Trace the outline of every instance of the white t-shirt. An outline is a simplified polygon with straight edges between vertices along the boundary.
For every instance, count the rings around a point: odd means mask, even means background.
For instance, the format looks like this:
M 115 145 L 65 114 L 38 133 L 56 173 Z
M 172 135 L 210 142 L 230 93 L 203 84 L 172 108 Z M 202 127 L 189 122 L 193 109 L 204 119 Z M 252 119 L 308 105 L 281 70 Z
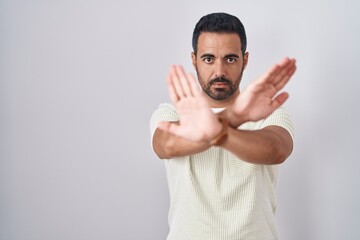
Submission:
M 276 205 L 275 187 L 278 175 L 278 165 L 264 165 L 248 163 L 238 158 L 223 148 L 214 146 L 203 152 L 197 154 L 165 160 L 166 171 L 170 195 L 169 223 L 170 229 L 167 240 L 240 240 L 247 239 L 260 240 L 277 239 L 278 237 L 274 216 Z M 256 130 L 271 125 L 283 127 L 293 136 L 293 126 L 289 115 L 283 108 L 279 108 L 267 118 L 256 122 L 249 122 L 242 124 L 239 128 L 245 130 Z M 151 136 L 152 137 L 160 121 L 178 121 L 179 117 L 174 108 L 171 104 L 161 104 L 153 114 L 150 122 Z

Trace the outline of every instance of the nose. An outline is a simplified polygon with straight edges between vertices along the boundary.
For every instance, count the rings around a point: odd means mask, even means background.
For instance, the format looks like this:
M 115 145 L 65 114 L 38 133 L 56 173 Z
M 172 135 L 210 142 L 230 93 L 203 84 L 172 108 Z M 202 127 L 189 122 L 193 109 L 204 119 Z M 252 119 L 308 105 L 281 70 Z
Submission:
M 225 76 L 225 63 L 224 65 L 223 61 L 217 61 L 215 65 L 215 77 L 220 77 Z

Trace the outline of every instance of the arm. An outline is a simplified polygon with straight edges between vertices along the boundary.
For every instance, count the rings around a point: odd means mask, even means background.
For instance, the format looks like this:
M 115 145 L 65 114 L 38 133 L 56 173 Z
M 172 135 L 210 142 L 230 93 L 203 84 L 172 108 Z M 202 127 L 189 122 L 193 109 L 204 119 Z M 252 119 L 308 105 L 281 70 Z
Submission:
M 220 146 L 229 151 L 244 161 L 256 164 L 279 164 L 285 161 L 292 151 L 293 147 L 293 142 L 291 137 L 287 130 L 278 126 L 268 126 L 260 130 L 251 131 L 245 130 L 241 130 L 230 128 L 228 130 L 228 135 L 225 141 Z
M 288 131 L 281 127 L 277 126 L 268 126 L 263 129 L 253 131 L 245 130 L 241 130 L 230 128 L 228 130 L 228 135 L 225 141 L 220 146 L 229 151 L 241 159 L 248 162 L 256 164 L 278 164 L 283 162 L 291 154 L 293 146 L 293 141 Z M 206 150 L 211 147 L 210 143 L 205 141 L 194 142 L 182 137 L 180 137 L 165 131 L 157 128 L 153 137 L 153 149 L 160 159 L 169 159 L 176 157 L 195 154 Z
M 193 76 L 189 75 L 186 76 L 181 66 L 172 66 L 167 79 L 168 86 L 171 99 L 180 117 L 180 121 L 174 122 L 160 122 L 154 133 L 152 141 L 154 150 L 160 159 L 169 159 L 175 157 L 184 156 L 198 153 L 206 150 L 211 146 L 206 139 L 210 139 L 220 131 L 221 126 L 218 122 L 217 118 L 208 105 L 196 83 L 196 81 Z
M 170 159 L 176 157 L 185 156 L 194 154 L 205 151 L 212 146 L 208 141 L 192 141 L 163 130 L 158 127 L 155 131 L 152 140 L 152 145 L 154 151 L 160 159 Z M 170 124 L 174 124 L 179 125 L 179 121 L 175 122 L 171 122 Z M 218 116 L 222 113 L 219 113 Z
M 286 160 L 291 153 L 293 148 L 293 141 L 291 135 L 285 128 L 278 126 L 268 126 L 260 130 L 251 131 L 235 129 L 241 124 L 248 121 L 256 121 L 267 117 L 288 99 L 288 94 L 284 92 L 274 97 L 285 85 L 294 73 L 296 69 L 295 60 L 286 58 L 281 63 L 277 64 L 261 77 L 251 84 L 243 93 L 239 95 L 234 104 L 222 113 L 222 117 L 228 119 L 230 126 L 226 140 L 220 146 L 231 152 L 239 158 L 251 163 L 260 164 L 279 164 Z
M 170 159 L 176 157 L 190 155 L 198 153 L 207 150 L 211 145 L 205 141 L 197 142 L 191 141 L 187 139 L 170 133 L 159 128 L 157 128 L 153 136 L 153 147 L 154 151 L 160 159 Z
M 255 121 L 263 119 L 270 115 L 273 112 L 287 100 L 289 96 L 287 92 L 277 93 L 284 87 L 296 70 L 296 64 L 295 59 L 284 58 L 284 60 L 274 66 L 262 76 L 248 86 L 236 99 L 233 105 L 229 107 L 223 112 L 222 116 L 228 119 L 230 126 L 237 127 L 243 123 L 249 121 Z
M 223 118 L 227 118 L 233 128 L 229 128 L 227 133 L 229 137 L 220 145 L 224 148 L 230 151 L 243 160 L 254 163 L 263 164 L 274 164 L 282 162 L 288 157 L 292 150 L 292 140 L 290 134 L 283 128 L 274 126 L 270 126 L 260 130 L 254 131 L 247 131 L 234 129 L 243 122 L 259 120 L 266 117 L 270 114 L 288 98 L 287 93 L 282 93 L 274 97 L 290 78 L 295 71 L 295 60 L 287 59 L 271 68 L 266 74 L 249 86 L 245 92 L 239 95 L 234 104 L 226 111 L 221 114 Z M 209 108 L 194 79 L 191 75 L 185 75 L 182 68 L 177 67 L 172 69 L 173 77 L 168 78 L 169 90 L 172 101 L 180 116 L 180 123 L 161 122 L 158 127 L 165 132 L 197 143 L 198 145 L 190 150 L 193 153 L 201 152 L 209 147 L 210 143 L 222 130 L 222 125 L 215 114 Z M 176 153 L 184 153 L 178 149 Z

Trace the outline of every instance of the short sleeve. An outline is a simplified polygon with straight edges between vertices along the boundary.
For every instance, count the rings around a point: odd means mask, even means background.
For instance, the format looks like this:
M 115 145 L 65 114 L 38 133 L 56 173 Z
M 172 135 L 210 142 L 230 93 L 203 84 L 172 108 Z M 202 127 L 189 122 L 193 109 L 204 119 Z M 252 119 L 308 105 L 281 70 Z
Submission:
M 294 129 L 291 117 L 289 113 L 282 107 L 281 107 L 277 109 L 271 114 L 266 118 L 255 122 L 247 122 L 238 127 L 240 128 L 238 129 L 247 130 L 258 130 L 264 128 L 268 126 L 279 126 L 287 130 L 293 139 L 294 139 Z
M 153 135 L 157 127 L 159 122 L 164 121 L 172 122 L 179 121 L 179 115 L 177 114 L 175 109 L 173 105 L 166 103 L 164 103 L 159 105 L 158 109 L 155 110 L 152 115 L 150 121 L 150 126 L 151 140 L 153 137 Z
M 261 122 L 261 124 L 260 128 L 264 128 L 271 125 L 278 126 L 282 127 L 287 130 L 293 139 L 294 139 L 294 128 L 292 120 L 290 114 L 283 108 L 281 107 L 276 110 L 270 115 Z

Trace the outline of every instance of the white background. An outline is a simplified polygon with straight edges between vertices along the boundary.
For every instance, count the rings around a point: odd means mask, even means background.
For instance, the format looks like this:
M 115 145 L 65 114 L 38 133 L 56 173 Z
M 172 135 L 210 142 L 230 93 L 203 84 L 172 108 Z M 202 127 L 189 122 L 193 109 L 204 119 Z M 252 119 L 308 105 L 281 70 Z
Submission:
M 190 59 L 192 30 L 199 18 L 207 13 L 223 11 L 236 15 L 242 20 L 247 30 L 250 61 L 243 78 L 241 89 L 284 56 L 296 57 L 299 70 L 285 89 L 291 94 L 285 106 L 292 115 L 296 126 L 295 148 L 291 157 L 282 165 L 278 187 L 278 201 L 277 218 L 281 239 L 303 240 L 360 239 L 360 145 L 359 121 L 360 87 L 360 2 L 348 0 L 340 1 L 208 1 L 145 1 L 40 1 L 0 0 L 0 240 L 95 240 L 99 239 L 144 240 L 165 239 L 168 230 L 167 215 L 169 200 L 163 162 L 157 159 L 150 146 L 149 119 L 159 103 L 169 101 L 164 79 L 171 63 L 183 64 L 188 71 L 193 71 Z

